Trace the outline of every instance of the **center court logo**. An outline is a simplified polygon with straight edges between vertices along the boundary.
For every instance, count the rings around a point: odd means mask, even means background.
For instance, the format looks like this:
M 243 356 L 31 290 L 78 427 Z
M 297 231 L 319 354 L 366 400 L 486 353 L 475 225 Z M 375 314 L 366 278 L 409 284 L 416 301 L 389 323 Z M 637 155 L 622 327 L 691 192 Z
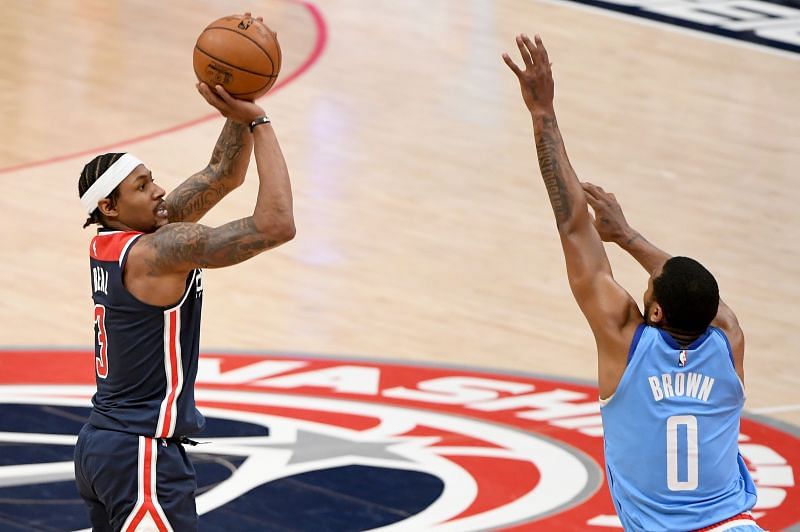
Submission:
M 207 432 L 195 438 L 205 444 L 188 448 L 198 473 L 198 508 L 203 529 L 221 529 L 442 531 L 503 530 L 619 530 L 602 471 L 602 426 L 594 387 L 523 375 L 366 361 L 289 356 L 206 353 L 201 357 L 196 401 L 208 420 Z M 8 351 L 0 353 L 3 374 L 0 378 L 0 442 L 10 451 L 0 464 L 0 514 L 18 523 L 73 530 L 84 530 L 89 524 L 74 487 L 70 458 L 76 435 L 88 411 L 93 387 L 93 355 L 80 351 Z M 755 509 L 763 526 L 777 530 L 796 523 L 800 492 L 796 484 L 800 454 L 797 436 L 745 418 L 742 424 L 741 450 L 759 487 L 759 504 Z M 47 514 L 57 507 L 59 512 L 49 522 Z

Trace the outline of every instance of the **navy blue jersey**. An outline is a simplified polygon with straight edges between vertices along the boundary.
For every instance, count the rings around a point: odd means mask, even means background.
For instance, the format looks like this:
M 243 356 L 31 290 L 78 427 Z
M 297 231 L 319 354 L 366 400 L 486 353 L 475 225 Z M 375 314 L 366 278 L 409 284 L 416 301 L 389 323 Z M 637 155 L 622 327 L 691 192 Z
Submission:
M 742 384 L 735 370 L 730 346 L 723 331 L 712 326 L 691 345 L 683 349 L 662 329 L 641 325 L 637 330 L 630 348 L 630 359 L 615 393 L 602 406 L 606 464 L 610 489 L 619 516 L 626 530 L 664 531 L 697 529 L 717 523 L 751 509 L 756 501 L 755 487 L 738 451 L 739 423 L 745 398 Z
M 164 438 L 194 434 L 202 429 L 205 420 L 195 407 L 194 386 L 198 366 L 200 321 L 202 301 L 201 270 L 194 270 L 187 275 L 185 291 L 179 302 L 169 307 L 154 306 L 141 302 L 128 291 L 123 283 L 123 272 L 128 253 L 143 233 L 101 229 L 90 244 L 90 263 L 94 305 L 96 392 L 92 400 L 94 406 L 88 422 L 98 428 L 126 432 L 149 437 Z

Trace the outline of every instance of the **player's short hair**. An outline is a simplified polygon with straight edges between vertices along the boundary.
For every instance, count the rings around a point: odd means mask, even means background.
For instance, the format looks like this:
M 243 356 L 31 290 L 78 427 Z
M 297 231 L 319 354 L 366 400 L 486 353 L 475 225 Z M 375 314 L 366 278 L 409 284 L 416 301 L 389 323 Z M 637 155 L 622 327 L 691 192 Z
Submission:
M 97 156 L 85 165 L 79 178 L 78 185 L 79 197 L 82 197 L 84 194 L 99 177 L 105 173 L 107 169 L 125 154 L 123 153 L 108 153 Z M 102 216 L 97 208 L 88 215 L 89 216 L 83 226 L 84 228 L 92 224 L 98 224 L 102 225 L 103 221 Z M 115 188 L 107 197 L 113 201 L 116 201 L 118 194 L 118 188 Z
M 659 276 L 653 279 L 653 298 L 661 306 L 667 324 L 676 329 L 687 332 L 700 332 L 705 330 L 717 314 L 719 303 L 719 292 L 718 285 L 713 275 L 695 259 L 680 257 L 673 257 L 666 261 Z

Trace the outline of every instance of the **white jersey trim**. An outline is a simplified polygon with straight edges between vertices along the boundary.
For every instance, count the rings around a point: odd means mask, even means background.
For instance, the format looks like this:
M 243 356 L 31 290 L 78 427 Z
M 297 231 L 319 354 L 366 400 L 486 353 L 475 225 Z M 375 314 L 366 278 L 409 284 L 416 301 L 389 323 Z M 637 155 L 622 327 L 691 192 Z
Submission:
M 128 251 L 129 247 L 143 234 L 137 234 L 128 240 L 121 251 L 118 261 L 121 268 L 122 266 Z

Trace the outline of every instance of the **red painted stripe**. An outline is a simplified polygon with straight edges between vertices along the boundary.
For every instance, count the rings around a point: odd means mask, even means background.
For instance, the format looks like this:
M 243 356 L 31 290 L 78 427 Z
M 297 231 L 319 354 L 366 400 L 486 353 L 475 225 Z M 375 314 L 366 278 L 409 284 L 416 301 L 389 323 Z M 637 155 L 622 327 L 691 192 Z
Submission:
M 179 340 L 177 337 L 177 313 L 180 309 L 174 309 L 168 313 L 168 322 L 169 331 L 168 335 L 169 351 L 169 362 L 171 370 L 171 378 L 168 384 L 168 393 L 164 415 L 164 421 L 161 433 L 159 437 L 165 438 L 171 436 L 170 431 L 170 427 L 172 419 L 171 411 L 174 403 L 178 382 L 178 366 L 177 343 Z
M 102 153 L 109 152 L 121 146 L 139 143 L 185 129 L 220 117 L 219 113 L 212 113 L 189 121 L 157 131 L 85 150 L 59 155 L 45 159 L 12 165 L 0 169 L 0 174 L 9 173 L 18 170 L 42 166 L 80 157 Z M 300 0 L 287 0 L 304 6 L 309 12 L 316 27 L 316 39 L 314 47 L 308 58 L 293 72 L 281 81 L 277 82 L 263 98 L 273 94 L 306 72 L 313 64 L 317 62 L 327 44 L 328 36 L 327 26 L 321 12 L 313 3 Z

